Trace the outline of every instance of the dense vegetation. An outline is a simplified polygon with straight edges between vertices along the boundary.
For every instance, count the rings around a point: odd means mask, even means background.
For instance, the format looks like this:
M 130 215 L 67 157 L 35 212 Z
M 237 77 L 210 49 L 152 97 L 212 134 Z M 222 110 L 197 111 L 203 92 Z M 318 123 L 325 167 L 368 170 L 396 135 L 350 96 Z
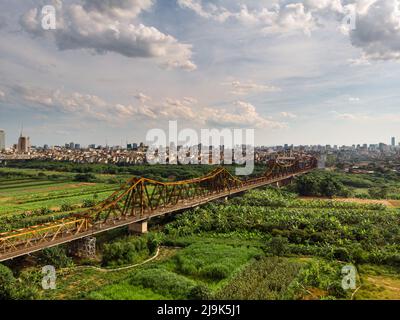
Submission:
M 335 171 L 315 171 L 311 173 L 297 178 L 294 183 L 287 188 L 291 191 L 304 196 L 325 197 L 353 197 L 365 199 L 400 199 L 400 178 L 398 174 L 392 171 L 386 172 L 376 172 L 373 174 L 352 174 Z

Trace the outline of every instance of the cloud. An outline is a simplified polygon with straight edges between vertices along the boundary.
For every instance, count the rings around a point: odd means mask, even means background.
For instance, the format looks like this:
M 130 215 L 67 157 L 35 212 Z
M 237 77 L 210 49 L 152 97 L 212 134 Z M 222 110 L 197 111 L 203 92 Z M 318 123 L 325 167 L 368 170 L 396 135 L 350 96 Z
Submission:
M 6 96 L 5 92 L 1 90 L 0 91 L 0 101 L 4 101 Z
M 177 0 L 180 7 L 194 12 L 204 18 L 222 22 L 229 20 L 234 20 L 245 26 L 251 26 L 266 34 L 289 34 L 299 32 L 310 35 L 312 31 L 324 26 L 324 20 L 332 19 L 340 24 L 337 28 L 349 36 L 352 45 L 363 50 L 360 58 L 348 61 L 353 65 L 365 65 L 374 60 L 400 60 L 400 0 L 317 0 L 277 1 L 273 6 L 251 10 L 243 4 L 238 11 L 229 10 L 221 6 L 205 6 L 201 0 Z M 355 30 L 350 30 L 349 26 L 344 24 L 344 19 L 351 16 L 355 23 Z
M 292 119 L 297 118 L 297 115 L 293 114 L 294 113 L 283 111 L 285 112 L 281 112 L 280 115 L 285 118 L 288 118 Z
M 150 102 L 149 98 L 142 100 L 141 104 L 135 105 L 120 103 L 111 103 L 98 96 L 76 92 L 67 92 L 60 90 L 47 90 L 22 86 L 13 86 L 12 93 L 19 103 L 19 104 L 29 108 L 33 108 L 46 114 L 50 112 L 59 112 L 68 116 L 98 120 L 107 122 L 113 124 L 125 123 L 132 120 L 155 120 L 159 121 L 176 120 L 184 121 L 186 123 L 201 126 L 206 126 L 210 125 L 219 127 L 224 126 L 264 128 L 284 128 L 285 124 L 271 120 L 260 115 L 252 104 L 246 102 L 240 101 L 235 102 L 232 109 L 225 109 L 209 107 L 203 107 L 199 105 L 197 99 L 190 97 L 185 97 L 181 99 L 166 98 L 161 102 Z M 143 94 L 138 97 L 144 98 Z
M 335 117 L 338 119 L 345 120 L 356 120 L 357 118 L 357 116 L 353 114 L 349 113 L 337 113 Z
M 351 43 L 362 50 L 364 59 L 371 60 L 400 60 L 400 0 L 370 0 L 368 1 L 358 1 L 353 5 L 354 9 L 357 14 L 356 24 L 356 28 L 350 32 Z
M 222 83 L 225 85 L 229 85 L 233 88 L 232 89 L 231 93 L 237 95 L 247 95 L 253 93 L 269 92 L 273 92 L 280 91 L 280 88 L 273 86 L 258 84 L 257 84 L 252 81 L 243 82 L 236 80 L 229 83 Z
M 148 27 L 141 23 L 133 24 L 131 20 L 143 10 L 149 9 L 153 2 L 148 0 L 113 0 L 103 1 L 85 0 L 83 5 L 73 4 L 66 6 L 57 6 L 57 30 L 43 30 L 41 26 L 41 12 L 36 8 L 32 9 L 21 17 L 20 22 L 24 30 L 35 36 L 47 37 L 54 40 L 59 50 L 67 50 L 88 49 L 95 53 L 100 54 L 112 52 L 131 58 L 155 58 L 163 68 L 179 68 L 189 71 L 195 70 L 196 66 L 191 59 L 192 55 L 192 45 L 181 43 L 171 35 L 165 34 L 154 27 Z
M 317 20 L 312 13 L 324 10 L 342 11 L 341 0 L 326 0 L 321 2 L 312 0 L 294 3 L 276 3 L 269 8 L 264 7 L 260 9 L 250 10 L 247 5 L 241 5 L 240 11 L 231 11 L 221 6 L 212 5 L 205 8 L 201 0 L 178 0 L 178 4 L 181 8 L 191 10 L 201 17 L 214 20 L 220 22 L 224 22 L 230 19 L 238 22 L 243 25 L 256 27 L 260 31 L 265 34 L 278 33 L 293 33 L 302 32 L 310 36 L 311 31 L 317 27 Z
M 272 128 L 276 129 L 285 127 L 285 124 L 267 119 L 263 117 L 257 112 L 255 107 L 251 104 L 243 101 L 237 101 L 234 105 L 234 112 L 231 112 L 225 109 L 219 109 L 205 108 L 204 117 L 204 121 L 209 124 L 213 125 L 226 126 L 248 127 L 261 128 Z
M 151 97 L 146 95 L 142 93 L 139 93 L 135 95 L 135 98 L 141 102 L 143 104 L 147 102 L 152 100 L 152 98 Z
M 104 0 L 100 1 L 96 0 L 85 0 L 83 6 L 87 11 L 96 11 L 114 18 L 122 19 L 125 18 L 135 18 L 143 11 L 149 10 L 153 6 L 154 0 Z

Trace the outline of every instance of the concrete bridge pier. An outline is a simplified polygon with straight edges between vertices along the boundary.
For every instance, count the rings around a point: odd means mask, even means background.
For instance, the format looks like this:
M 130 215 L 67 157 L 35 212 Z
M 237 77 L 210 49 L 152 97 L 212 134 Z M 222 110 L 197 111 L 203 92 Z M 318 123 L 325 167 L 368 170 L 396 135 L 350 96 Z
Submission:
M 148 223 L 147 219 L 142 221 L 130 224 L 128 227 L 129 232 L 133 234 L 143 234 L 148 232 Z
M 91 258 L 95 257 L 96 253 L 96 238 L 94 237 L 86 237 L 75 241 L 71 243 L 70 248 L 70 253 L 75 256 L 83 258 Z

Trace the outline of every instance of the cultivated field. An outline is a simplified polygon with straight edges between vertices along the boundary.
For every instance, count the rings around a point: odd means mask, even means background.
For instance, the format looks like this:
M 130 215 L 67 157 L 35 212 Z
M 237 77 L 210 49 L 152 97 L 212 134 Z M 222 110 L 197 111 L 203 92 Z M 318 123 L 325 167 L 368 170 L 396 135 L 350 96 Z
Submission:
M 69 214 L 71 211 L 78 210 L 83 207 L 87 207 L 98 201 L 102 200 L 109 196 L 114 190 L 118 188 L 117 184 L 72 181 L 71 177 L 66 176 L 53 181 L 43 178 L 27 178 L 23 177 L 13 178 L 4 178 L 0 179 L 0 233 L 11 229 L 25 227 L 37 223 L 49 221 Z

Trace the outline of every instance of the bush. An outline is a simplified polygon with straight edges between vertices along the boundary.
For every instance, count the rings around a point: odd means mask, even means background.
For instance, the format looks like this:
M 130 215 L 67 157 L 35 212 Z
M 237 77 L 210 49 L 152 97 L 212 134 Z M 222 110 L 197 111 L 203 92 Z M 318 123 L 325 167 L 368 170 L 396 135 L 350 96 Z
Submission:
M 85 208 L 90 208 L 94 206 L 95 206 L 96 202 L 92 199 L 84 199 L 83 202 L 82 207 Z
M 0 300 L 11 300 L 15 298 L 16 293 L 15 288 L 16 280 L 13 275 L 12 271 L 7 267 L 1 264 L 0 265 Z
M 57 247 L 47 248 L 39 252 L 38 257 L 39 262 L 44 265 L 51 265 L 55 267 L 56 268 L 60 268 L 69 267 L 73 265 L 73 261 L 72 258 L 67 256 L 66 250 L 64 247 L 58 246 Z
M 75 181 L 82 182 L 92 182 L 96 180 L 96 176 L 94 174 L 90 173 L 84 173 L 80 174 L 76 174 L 74 178 Z
M 191 289 L 188 295 L 188 299 L 193 300 L 210 300 L 212 296 L 212 294 L 208 287 L 205 285 L 201 284 L 196 286 Z
M 352 261 L 351 256 L 349 252 L 346 248 L 340 247 L 336 248 L 335 247 L 332 251 L 332 258 L 336 260 L 345 261 Z
M 275 237 L 271 238 L 271 239 L 268 246 L 270 252 L 275 256 L 280 256 L 285 254 L 288 250 L 288 248 L 289 242 L 287 238 L 278 236 L 279 237 Z
M 102 259 L 103 265 L 110 266 L 120 266 L 120 265 L 137 263 L 143 256 L 147 256 L 149 253 L 147 239 L 144 237 L 131 237 L 125 239 L 108 244 L 105 244 L 103 248 L 103 257 Z
M 60 208 L 60 211 L 63 212 L 72 211 L 73 209 L 73 205 L 72 205 L 68 203 L 63 203 Z

